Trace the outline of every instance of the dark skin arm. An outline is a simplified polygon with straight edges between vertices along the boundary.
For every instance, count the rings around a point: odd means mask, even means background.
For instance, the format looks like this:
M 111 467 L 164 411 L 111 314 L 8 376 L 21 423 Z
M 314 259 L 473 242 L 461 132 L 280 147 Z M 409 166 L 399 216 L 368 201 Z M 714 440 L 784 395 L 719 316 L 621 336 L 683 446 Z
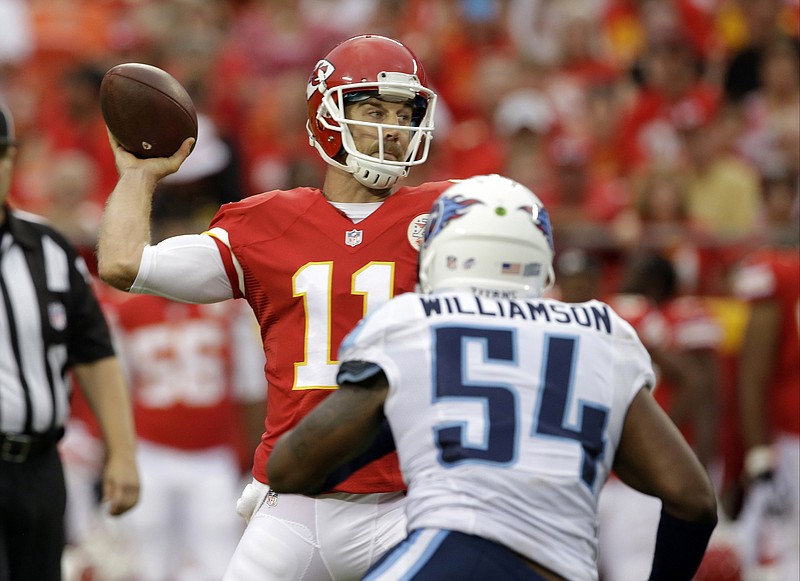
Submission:
M 714 458 L 716 450 L 717 420 L 718 403 L 717 398 L 718 371 L 717 362 L 712 351 L 705 349 L 686 350 L 679 352 L 671 352 L 658 349 L 649 349 L 652 359 L 673 387 L 675 395 L 668 414 L 677 426 L 689 425 L 692 427 L 696 454 L 704 466 L 708 466 Z
M 746 449 L 770 444 L 770 435 L 768 429 L 768 415 L 766 407 L 768 385 L 778 347 L 778 340 L 781 323 L 781 309 L 776 301 L 762 301 L 753 304 L 751 310 L 740 353 L 739 378 L 738 391 L 740 420 L 743 440 Z
M 116 357 L 107 357 L 94 362 L 76 365 L 74 371 L 82 391 L 100 425 L 106 449 L 106 457 L 103 472 L 103 499 L 109 503 L 109 510 L 111 515 L 121 515 L 138 503 L 140 492 L 140 484 L 135 454 L 136 446 L 136 435 L 128 390 L 120 365 Z
M 674 517 L 687 521 L 708 522 L 716 520 L 716 500 L 712 484 L 704 468 L 671 420 L 653 398 L 648 389 L 642 388 L 632 402 L 625 419 L 621 441 L 615 456 L 614 471 L 628 485 L 645 494 L 658 497 L 662 500 L 664 510 Z
M 314 409 L 300 424 L 280 438 L 270 457 L 267 468 L 270 485 L 276 492 L 315 493 L 332 470 L 366 450 L 383 422 L 382 408 L 388 388 L 385 378 L 381 376 L 379 384 L 372 388 L 344 386 Z M 623 481 L 641 492 L 661 498 L 666 511 L 678 518 L 693 521 L 710 521 L 716 519 L 716 501 L 712 485 L 704 469 L 673 423 L 646 389 L 642 389 L 631 404 L 625 421 L 622 438 L 616 456 L 614 469 Z
M 367 450 L 378 432 L 383 421 L 383 404 L 389 389 L 385 376 L 380 375 L 367 387 L 349 384 L 342 386 L 327 398 L 310 413 L 294 428 L 281 436 L 271 454 L 267 466 L 269 485 L 276 492 L 308 494 L 318 493 L 329 474 L 336 468 Z

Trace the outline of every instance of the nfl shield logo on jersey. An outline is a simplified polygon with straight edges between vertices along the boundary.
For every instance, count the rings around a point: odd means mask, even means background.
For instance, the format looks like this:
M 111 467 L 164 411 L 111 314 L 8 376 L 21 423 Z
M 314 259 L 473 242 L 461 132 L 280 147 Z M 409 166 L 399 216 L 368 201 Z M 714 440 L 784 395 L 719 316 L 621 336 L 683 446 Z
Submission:
M 57 331 L 63 331 L 67 325 L 67 318 L 66 309 L 63 303 L 59 302 L 52 302 L 48 304 L 48 315 L 50 326 Z
M 358 245 L 362 242 L 362 237 L 363 231 L 355 229 L 346 232 L 345 243 L 349 246 L 354 247 Z

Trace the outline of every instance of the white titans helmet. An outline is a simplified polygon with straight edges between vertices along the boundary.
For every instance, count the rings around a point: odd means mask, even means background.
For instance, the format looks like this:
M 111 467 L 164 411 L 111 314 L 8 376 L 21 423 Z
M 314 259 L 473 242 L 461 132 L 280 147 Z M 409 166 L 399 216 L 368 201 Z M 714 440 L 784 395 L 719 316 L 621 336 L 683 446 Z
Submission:
M 478 176 L 457 182 L 442 193 L 431 210 L 419 256 L 419 281 L 421 290 L 426 293 L 448 289 L 469 289 L 483 296 L 512 297 L 538 297 L 556 281 L 552 264 L 554 253 L 551 226 L 548 214 L 539 198 L 528 188 L 510 179 L 494 174 Z

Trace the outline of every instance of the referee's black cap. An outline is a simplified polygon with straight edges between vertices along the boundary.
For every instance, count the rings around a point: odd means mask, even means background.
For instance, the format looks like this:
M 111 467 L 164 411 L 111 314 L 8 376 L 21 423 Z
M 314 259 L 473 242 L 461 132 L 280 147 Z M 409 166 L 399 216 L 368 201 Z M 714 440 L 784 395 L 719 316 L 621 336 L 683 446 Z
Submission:
M 10 111 L 6 105 L 2 102 L 0 102 L 0 146 L 7 145 L 15 145 L 16 141 L 15 140 L 14 121 Z

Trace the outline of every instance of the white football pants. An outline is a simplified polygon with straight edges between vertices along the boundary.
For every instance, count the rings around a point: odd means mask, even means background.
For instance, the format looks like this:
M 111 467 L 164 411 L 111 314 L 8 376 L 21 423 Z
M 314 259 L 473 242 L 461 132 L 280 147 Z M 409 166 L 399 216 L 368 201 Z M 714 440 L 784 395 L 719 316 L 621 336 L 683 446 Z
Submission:
M 655 547 L 656 535 L 661 513 L 662 503 L 660 499 L 640 493 L 613 476 L 606 483 L 600 494 L 598 502 L 598 564 L 602 577 L 611 581 L 641 581 L 648 578 L 651 570 Z
M 159 446 L 140 439 L 137 446 L 137 456 L 141 482 L 141 498 L 137 506 L 119 520 L 119 524 L 137 545 L 139 557 L 136 564 L 136 579 L 140 581 L 220 581 L 242 532 L 242 523 L 232 508 L 242 484 L 237 460 L 232 449 L 220 447 L 193 452 Z
M 404 510 L 405 494 L 401 492 L 378 494 L 329 494 L 312 497 L 290 494 L 270 494 L 268 486 L 254 480 L 245 490 L 237 506 L 240 515 L 250 520 L 222 581 L 346 581 L 359 579 L 386 551 L 406 537 L 406 520 Z

